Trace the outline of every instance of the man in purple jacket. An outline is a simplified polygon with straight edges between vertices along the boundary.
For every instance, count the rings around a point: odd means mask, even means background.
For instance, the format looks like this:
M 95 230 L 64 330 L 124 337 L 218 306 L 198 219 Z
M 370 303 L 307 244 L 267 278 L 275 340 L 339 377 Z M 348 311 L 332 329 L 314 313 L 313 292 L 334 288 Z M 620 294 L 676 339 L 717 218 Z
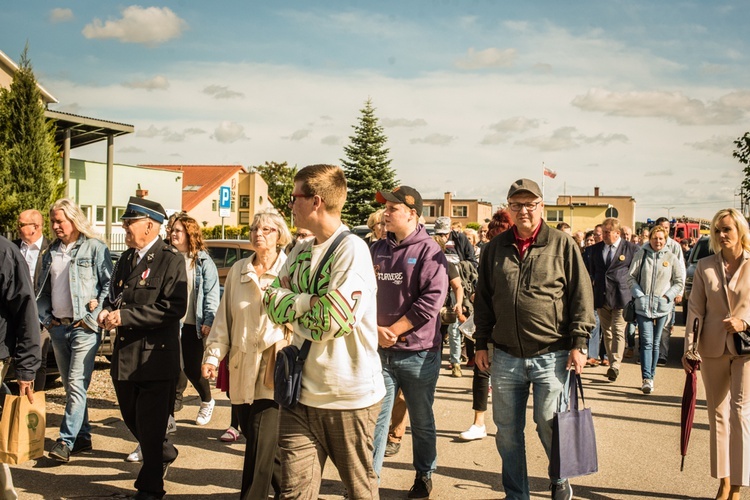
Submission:
M 384 217 L 388 237 L 373 244 L 371 250 L 378 286 L 378 322 L 379 350 L 386 387 L 386 393 L 376 425 L 374 440 L 374 469 L 380 476 L 393 404 L 397 393 L 401 389 L 409 409 L 413 443 L 413 464 L 416 471 L 415 483 L 407 495 L 411 499 L 428 499 L 432 488 L 431 475 L 435 471 L 437 459 L 435 421 L 432 407 L 441 360 L 440 308 L 444 303 L 448 288 L 447 261 L 440 247 L 428 234 L 419 220 L 422 210 L 422 198 L 416 190 L 407 186 L 400 186 L 390 192 L 377 192 L 376 200 L 386 205 Z

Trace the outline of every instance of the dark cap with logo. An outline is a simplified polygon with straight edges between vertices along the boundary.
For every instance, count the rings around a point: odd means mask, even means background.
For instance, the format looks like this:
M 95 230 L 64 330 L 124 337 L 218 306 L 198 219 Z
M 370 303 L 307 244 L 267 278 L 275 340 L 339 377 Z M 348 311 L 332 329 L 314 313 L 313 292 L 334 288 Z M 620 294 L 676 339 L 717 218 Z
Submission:
M 166 213 L 162 205 L 156 202 L 142 198 L 131 196 L 126 209 L 120 220 L 137 219 L 148 217 L 161 224 L 167 217 Z
M 519 179 L 512 184 L 508 192 L 507 198 L 509 199 L 515 195 L 527 192 L 541 199 L 543 196 L 540 189 L 538 184 L 532 180 L 524 178 L 521 179 Z
M 416 189 L 408 186 L 400 186 L 391 191 L 380 191 L 376 193 L 376 200 L 380 203 L 385 203 L 389 201 L 393 203 L 397 203 L 404 204 L 410 208 L 415 209 L 418 216 L 422 216 L 423 204 L 422 197 Z

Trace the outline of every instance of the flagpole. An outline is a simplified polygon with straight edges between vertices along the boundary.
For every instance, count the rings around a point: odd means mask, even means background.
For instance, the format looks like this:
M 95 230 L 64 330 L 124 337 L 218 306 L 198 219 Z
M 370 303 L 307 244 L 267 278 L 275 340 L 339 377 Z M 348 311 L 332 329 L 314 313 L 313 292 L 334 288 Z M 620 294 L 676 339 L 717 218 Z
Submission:
M 545 162 L 542 162 L 542 168 L 543 172 L 542 179 L 542 201 L 544 201 L 545 185 L 545 179 L 546 175 L 545 174 Z

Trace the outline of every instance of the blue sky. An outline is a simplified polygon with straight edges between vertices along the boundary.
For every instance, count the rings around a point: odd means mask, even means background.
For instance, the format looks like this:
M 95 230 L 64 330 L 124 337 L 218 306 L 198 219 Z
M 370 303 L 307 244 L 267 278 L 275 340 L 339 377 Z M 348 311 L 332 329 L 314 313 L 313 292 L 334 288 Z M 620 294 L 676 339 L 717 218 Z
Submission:
M 750 130 L 750 64 L 743 5 L 739 2 L 641 1 L 524 2 L 437 0 L 433 1 L 273 2 L 168 2 L 139 4 L 93 1 L 58 3 L 42 1 L 12 3 L 4 9 L 0 49 L 16 61 L 27 41 L 37 78 L 60 102 L 53 109 L 136 125 L 136 133 L 116 140 L 117 163 L 258 164 L 273 160 L 293 164 L 338 163 L 365 100 L 371 98 L 388 137 L 393 164 L 401 181 L 417 188 L 426 197 L 440 197 L 448 190 L 460 197 L 503 202 L 510 182 L 523 175 L 541 181 L 542 162 L 559 173 L 556 179 L 545 179 L 545 199 L 550 204 L 558 194 L 592 194 L 595 185 L 605 194 L 635 196 L 638 220 L 666 214 L 709 217 L 719 208 L 737 205 L 742 166 L 732 157 L 733 140 Z M 76 158 L 104 160 L 104 145 L 73 150 Z

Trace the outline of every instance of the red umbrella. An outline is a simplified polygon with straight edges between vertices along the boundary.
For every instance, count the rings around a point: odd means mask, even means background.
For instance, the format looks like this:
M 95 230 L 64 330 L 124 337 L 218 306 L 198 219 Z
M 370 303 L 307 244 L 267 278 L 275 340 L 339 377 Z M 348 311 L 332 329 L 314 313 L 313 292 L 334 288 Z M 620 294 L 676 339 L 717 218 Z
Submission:
M 681 413 L 681 453 L 682 457 L 680 470 L 683 471 L 685 459 L 694 418 L 697 392 L 697 372 L 700 368 L 701 358 L 697 351 L 697 343 L 699 319 L 696 318 L 693 325 L 693 347 L 687 354 L 687 361 L 694 369 L 686 375 L 686 380 L 683 393 Z

